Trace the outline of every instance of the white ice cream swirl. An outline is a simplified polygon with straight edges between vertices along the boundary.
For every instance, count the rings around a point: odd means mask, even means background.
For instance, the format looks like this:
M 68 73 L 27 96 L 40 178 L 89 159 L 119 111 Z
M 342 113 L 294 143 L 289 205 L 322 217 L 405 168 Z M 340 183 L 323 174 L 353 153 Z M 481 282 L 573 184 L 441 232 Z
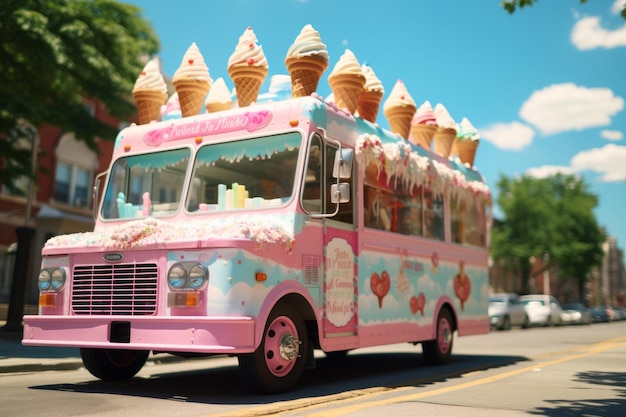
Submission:
M 405 85 L 401 80 L 397 80 L 389 96 L 385 102 L 383 106 L 384 112 L 391 108 L 409 106 L 416 107 L 415 102 L 412 97 L 409 93 Z
M 379 92 L 384 94 L 384 90 L 383 85 L 370 66 L 364 64 L 361 68 L 366 78 L 366 82 L 364 88 L 365 91 L 374 92 Z
M 180 66 L 176 71 L 173 77 L 173 81 L 182 78 L 189 78 L 206 81 L 212 83 L 208 68 L 200 51 L 195 42 L 194 42 L 185 53 Z
M 256 66 L 268 68 L 268 62 L 261 46 L 257 44 L 258 41 L 254 32 L 251 27 L 248 27 L 240 37 L 235 50 L 228 60 L 228 67 L 245 63 L 252 66 Z
M 148 62 L 143 69 L 134 86 L 133 91 L 143 90 L 158 91 L 165 94 L 167 93 L 167 87 L 162 75 L 159 70 L 157 63 L 154 59 Z
M 289 49 L 287 53 L 286 59 L 293 58 L 300 58 L 304 56 L 317 55 L 323 57 L 328 61 L 329 57 L 326 46 L 322 41 L 319 35 L 319 32 L 314 29 L 309 23 L 302 28 L 300 33 L 296 38 L 294 42 Z

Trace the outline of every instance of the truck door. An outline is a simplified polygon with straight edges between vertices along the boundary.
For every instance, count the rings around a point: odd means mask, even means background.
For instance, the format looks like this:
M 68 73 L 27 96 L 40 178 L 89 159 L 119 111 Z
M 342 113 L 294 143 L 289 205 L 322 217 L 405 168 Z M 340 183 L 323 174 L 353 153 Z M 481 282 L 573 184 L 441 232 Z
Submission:
M 321 302 L 324 314 L 323 321 L 323 337 L 356 336 L 358 319 L 357 298 L 358 294 L 356 253 L 357 241 L 354 223 L 353 202 L 354 198 L 351 194 L 349 202 L 339 204 L 337 213 L 333 214 L 337 209 L 337 204 L 331 201 L 331 187 L 339 181 L 333 168 L 338 146 L 325 141 L 317 134 L 312 137 L 308 153 L 308 159 L 303 190 L 302 203 L 304 210 L 312 215 L 309 219 L 309 225 L 313 231 L 309 236 L 312 245 L 324 248 L 322 266 L 323 276 Z M 340 182 L 346 182 L 350 184 L 351 193 L 353 193 L 352 181 L 353 175 L 348 178 L 340 178 Z

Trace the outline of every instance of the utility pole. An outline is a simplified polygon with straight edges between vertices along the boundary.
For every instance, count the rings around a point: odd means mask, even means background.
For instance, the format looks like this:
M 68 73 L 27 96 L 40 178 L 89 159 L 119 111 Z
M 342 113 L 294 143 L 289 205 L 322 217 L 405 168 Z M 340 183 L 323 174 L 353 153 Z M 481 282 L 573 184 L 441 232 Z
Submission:
M 24 313 L 26 292 L 27 288 L 31 249 L 31 243 L 36 231 L 34 228 L 29 226 L 34 195 L 35 193 L 35 179 L 37 163 L 37 155 L 39 147 L 39 136 L 37 131 L 31 127 L 25 128 L 31 135 L 32 142 L 31 165 L 31 178 L 29 182 L 29 189 L 27 201 L 27 205 L 24 220 L 24 226 L 19 227 L 15 230 L 17 237 L 17 250 L 15 256 L 15 262 L 6 324 L 0 330 L 10 332 L 21 332 L 23 329 L 22 321 Z

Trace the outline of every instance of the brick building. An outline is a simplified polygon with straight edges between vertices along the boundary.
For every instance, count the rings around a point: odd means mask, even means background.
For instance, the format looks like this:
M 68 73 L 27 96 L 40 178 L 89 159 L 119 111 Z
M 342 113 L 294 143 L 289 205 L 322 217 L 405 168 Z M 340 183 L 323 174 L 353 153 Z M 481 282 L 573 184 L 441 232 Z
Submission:
M 92 231 L 94 224 L 91 205 L 94 180 L 97 175 L 108 168 L 113 149 L 114 137 L 97 140 L 97 152 L 92 151 L 82 142 L 76 139 L 73 133 L 64 131 L 52 126 L 44 126 L 35 133 L 36 139 L 24 139 L 17 145 L 32 150 L 34 143 L 38 145 L 37 163 L 40 168 L 37 174 L 31 198 L 13 194 L 5 187 L 0 188 L 0 320 L 5 319 L 12 284 L 17 242 L 16 228 L 24 226 L 35 228 L 35 234 L 31 242 L 31 256 L 28 264 L 27 305 L 31 311 L 37 304 L 37 277 L 39 270 L 41 249 L 48 238 L 59 234 Z M 117 128 L 121 127 L 119 121 L 108 114 L 101 103 L 85 101 L 85 104 L 96 118 Z M 26 178 L 16 178 L 14 183 L 28 194 L 30 189 L 30 181 Z M 29 206 L 31 212 L 27 215 Z

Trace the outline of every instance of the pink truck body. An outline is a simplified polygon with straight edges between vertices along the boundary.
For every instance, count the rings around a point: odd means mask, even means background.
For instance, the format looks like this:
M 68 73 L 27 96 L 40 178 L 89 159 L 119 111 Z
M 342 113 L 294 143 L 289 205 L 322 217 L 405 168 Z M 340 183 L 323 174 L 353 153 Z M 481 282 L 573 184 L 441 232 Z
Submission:
M 117 137 L 112 161 L 99 200 L 94 232 L 53 237 L 44 247 L 40 282 L 40 313 L 25 316 L 23 345 L 76 346 L 87 352 L 105 351 L 228 354 L 259 360 L 255 352 L 281 351 L 277 364 L 266 358 L 270 378 L 254 375 L 263 391 L 275 392 L 292 387 L 293 381 L 281 386 L 290 370 L 302 368 L 288 351 L 290 347 L 310 364 L 312 348 L 333 352 L 403 342 L 432 344 L 444 359 L 454 331 L 463 336 L 489 332 L 487 249 L 490 195 L 480 174 L 472 168 L 412 144 L 401 137 L 328 104 L 317 97 L 305 97 L 125 128 Z M 273 346 L 267 339 L 284 316 L 289 329 Z

